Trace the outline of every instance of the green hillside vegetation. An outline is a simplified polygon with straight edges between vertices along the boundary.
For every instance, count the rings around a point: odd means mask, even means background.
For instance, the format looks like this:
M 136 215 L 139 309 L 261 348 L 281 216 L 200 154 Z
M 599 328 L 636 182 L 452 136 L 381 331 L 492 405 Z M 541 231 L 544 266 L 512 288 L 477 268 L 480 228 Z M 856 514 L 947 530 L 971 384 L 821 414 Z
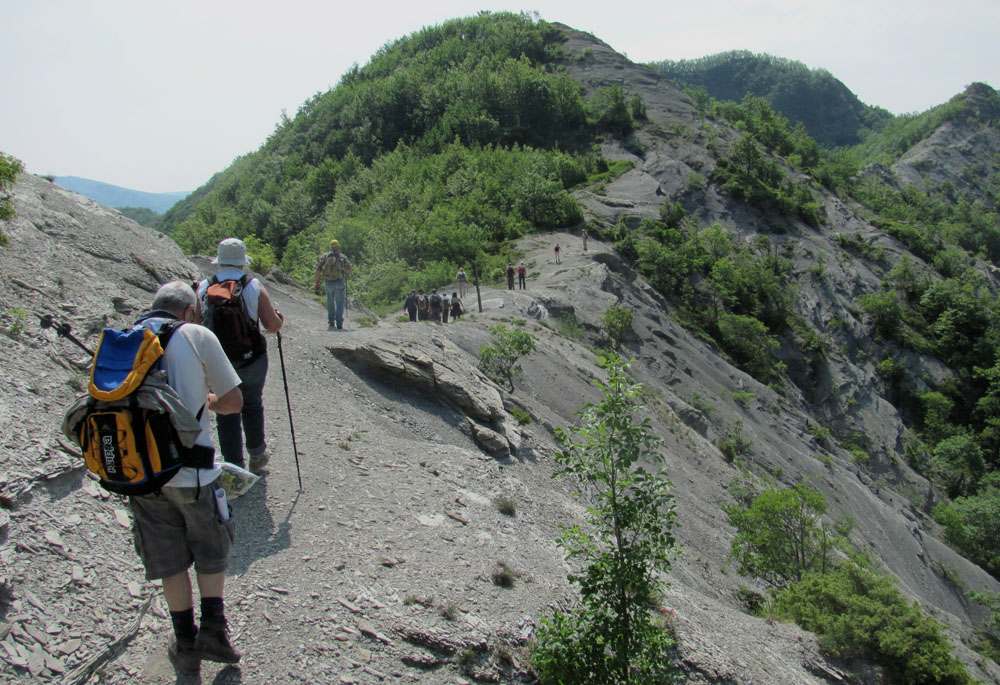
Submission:
M 821 518 L 827 513 L 826 496 L 801 482 L 787 488 L 768 487 L 759 490 L 755 483 L 735 482 L 733 489 L 738 501 L 725 507 L 729 522 L 738 531 L 732 543 L 731 556 L 739 565 L 740 572 L 756 576 L 769 584 L 771 590 L 767 601 L 748 589 L 743 596 L 754 614 L 795 622 L 818 635 L 821 648 L 832 657 L 845 660 L 864 659 L 881 665 L 889 682 L 910 685 L 932 683 L 956 685 L 973 682 L 962 664 L 951 653 L 951 647 L 938 622 L 924 615 L 918 603 L 912 602 L 898 589 L 893 579 L 874 569 L 867 559 L 853 550 L 846 536 L 853 524 L 848 518 L 829 524 Z
M 158 224 L 163 215 L 145 207 L 121 207 L 117 209 L 125 216 L 142 225 L 155 228 Z
M 764 54 L 755 54 L 742 49 L 689 60 L 655 62 L 648 65 L 685 88 L 700 89 L 718 100 L 741 101 L 747 94 L 762 98 L 794 124 L 802 123 L 810 135 L 826 148 L 859 144 L 865 131 L 876 128 L 893 117 L 887 111 L 865 105 L 846 86 L 824 69 L 810 69 L 800 62 Z
M 585 102 L 580 87 L 558 69 L 563 34 L 544 22 L 534 23 L 524 15 L 484 13 L 420 31 L 383 48 L 365 67 L 350 70 L 335 89 L 309 99 L 293 119 L 285 118 L 260 150 L 243 157 L 165 215 L 162 225 L 187 252 L 210 252 L 220 238 L 254 236 L 273 251 L 285 271 L 304 284 L 311 278 L 314 261 L 334 235 L 357 266 L 355 286 L 370 306 L 396 301 L 408 288 L 436 286 L 451 279 L 458 267 L 477 259 L 486 278 L 493 278 L 508 259 L 507 242 L 534 230 L 564 228 L 580 223 L 583 215 L 568 190 L 609 168 L 590 148 L 599 133 L 627 134 L 633 127 L 631 108 L 621 87 L 607 88 Z

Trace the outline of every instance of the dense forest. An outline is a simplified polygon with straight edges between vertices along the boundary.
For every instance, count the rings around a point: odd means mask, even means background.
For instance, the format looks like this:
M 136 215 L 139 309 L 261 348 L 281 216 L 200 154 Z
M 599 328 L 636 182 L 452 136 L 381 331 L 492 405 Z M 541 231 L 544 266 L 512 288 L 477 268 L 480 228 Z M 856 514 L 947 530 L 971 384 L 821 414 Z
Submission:
M 845 85 L 826 70 L 809 68 L 802 63 L 765 54 L 755 54 L 742 49 L 690 60 L 651 62 L 651 67 L 685 88 L 702 90 L 718 100 L 741 101 L 747 94 L 762 98 L 794 124 L 802 123 L 810 135 L 825 147 L 859 144 L 864 135 L 892 118 L 890 112 L 863 104 Z
M 382 48 L 366 66 L 352 68 L 331 91 L 313 96 L 292 118 L 284 117 L 262 148 L 239 159 L 165 214 L 160 225 L 188 252 L 210 253 L 224 236 L 242 237 L 261 270 L 277 265 L 302 284 L 311 281 L 315 259 L 333 236 L 357 265 L 352 288 L 371 306 L 396 304 L 409 288 L 432 288 L 450 281 L 458 267 L 476 263 L 486 280 L 495 280 L 513 255 L 513 241 L 533 231 L 578 228 L 586 219 L 572 191 L 605 183 L 631 165 L 602 158 L 597 143 L 649 127 L 642 99 L 614 84 L 587 95 L 565 72 L 564 38 L 558 27 L 520 15 L 483 13 L 419 31 Z M 724 125 L 739 134 L 729 145 L 707 140 L 715 165 L 688 179 L 695 192 L 710 184 L 723 195 L 769 216 L 821 231 L 827 223 L 822 200 L 827 192 L 855 205 L 873 227 L 899 241 L 910 253 L 891 265 L 882 250 L 849 233 L 833 238 L 846 255 L 875 264 L 886 276 L 879 290 L 858 296 L 853 307 L 871 325 L 884 395 L 900 411 L 911 430 L 902 453 L 894 456 L 934 482 L 946 497 L 933 511 L 953 546 L 1000 578 L 1000 303 L 983 265 L 1000 265 L 1000 159 L 967 165 L 953 178 L 927 167 L 920 183 L 898 183 L 887 170 L 916 145 L 948 124 L 995 134 L 1000 126 L 1000 95 L 978 84 L 928 112 L 897 117 L 864 105 L 832 75 L 777 58 L 729 53 L 689 63 L 659 63 L 655 68 L 683 84 L 703 126 Z M 701 225 L 680 199 L 665 198 L 657 217 L 589 228 L 606 239 L 670 302 L 680 322 L 716 344 L 733 363 L 779 391 L 788 383 L 809 384 L 808 375 L 792 379 L 780 358 L 792 351 L 814 371 L 827 362 L 831 334 L 811 327 L 801 316 L 791 261 L 766 234 L 744 242 L 722 225 Z M 864 465 L 871 459 L 864 436 L 837 435 L 839 442 Z M 918 376 L 911 361 L 930 357 L 948 370 L 939 380 Z M 825 279 L 823 262 L 815 263 L 806 277 Z M 816 426 L 817 439 L 830 439 L 829 430 Z

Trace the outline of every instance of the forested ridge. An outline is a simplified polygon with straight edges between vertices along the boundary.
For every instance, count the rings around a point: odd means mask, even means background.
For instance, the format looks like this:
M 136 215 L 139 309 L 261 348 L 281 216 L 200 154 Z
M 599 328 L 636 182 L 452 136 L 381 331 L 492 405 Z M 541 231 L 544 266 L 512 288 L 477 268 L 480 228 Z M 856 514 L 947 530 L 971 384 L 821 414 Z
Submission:
M 744 50 L 735 50 L 691 60 L 666 60 L 650 63 L 651 67 L 685 88 L 701 89 L 718 100 L 740 101 L 748 94 L 766 99 L 772 107 L 783 114 L 794 124 L 802 122 L 811 136 L 826 147 L 857 144 L 865 133 L 893 118 L 886 110 L 863 104 L 849 88 L 825 69 L 811 69 L 799 62 L 766 54 L 757 54 Z
M 312 261 L 333 234 L 358 266 L 358 287 L 370 303 L 393 302 L 408 288 L 430 286 L 478 256 L 486 272 L 500 268 L 505 242 L 536 229 L 568 227 L 580 223 L 583 214 L 567 191 L 592 176 L 607 171 L 607 164 L 590 150 L 596 131 L 627 130 L 633 125 L 620 87 L 585 100 L 578 86 L 559 70 L 561 34 L 556 28 L 520 15 L 486 13 L 423 30 L 383 48 L 366 66 L 349 71 L 334 90 L 310 98 L 293 118 L 283 120 L 260 150 L 243 157 L 165 215 L 162 225 L 187 251 L 208 251 L 223 236 L 251 237 L 251 248 L 265 264 L 277 260 L 290 275 L 303 281 L 311 275 Z
M 950 544 L 996 577 L 1000 570 L 1000 305 L 989 267 L 1000 266 L 1000 146 L 1000 96 L 979 83 L 925 113 L 898 116 L 864 105 L 830 74 L 777 58 L 735 52 L 673 67 L 671 77 L 685 84 L 701 128 L 664 131 L 648 121 L 643 98 L 614 84 L 587 91 L 567 74 L 569 60 L 560 28 L 522 15 L 485 13 L 422 30 L 384 47 L 365 66 L 352 68 L 330 92 L 316 94 L 291 118 L 285 116 L 260 150 L 247 154 L 168 212 L 160 223 L 187 252 L 211 253 L 220 238 L 244 237 L 259 269 L 277 264 L 300 283 L 310 282 L 315 258 L 334 236 L 357 266 L 351 289 L 371 306 L 397 304 L 405 290 L 451 282 L 457 267 L 476 261 L 487 280 L 498 279 L 502 266 L 515 257 L 512 241 L 533 231 L 587 227 L 605 239 L 670 303 L 672 315 L 717 347 L 726 359 L 780 393 L 795 385 L 809 397 L 835 351 L 859 364 L 874 363 L 884 397 L 900 412 L 909 431 L 887 458 L 862 433 L 812 426 L 819 444 L 838 443 L 866 470 L 888 472 L 904 463 L 931 482 L 941 498 L 932 509 Z M 664 197 L 657 216 L 629 216 L 609 226 L 586 217 L 576 196 L 585 189 L 596 192 L 637 162 L 603 157 L 600 145 L 611 140 L 642 161 L 643 143 L 636 132 L 702 144 L 713 162 L 688 175 L 686 193 Z M 859 260 L 884 277 L 876 289 L 859 290 L 848 308 L 822 328 L 809 321 L 798 293 L 803 280 L 824 283 L 830 277 L 822 258 L 800 272 L 793 267 L 792 246 L 777 247 L 783 234 L 828 230 L 844 261 Z M 699 221 L 700 195 L 710 190 L 762 216 L 769 229 L 743 241 L 731 227 Z M 897 241 L 904 254 L 895 260 L 869 236 L 837 230 L 828 210 L 836 200 L 859 214 L 875 232 Z M 858 319 L 872 335 L 870 347 L 833 342 Z M 727 457 L 738 461 L 746 447 L 737 430 L 718 445 Z M 958 145 L 968 161 L 956 167 L 940 151 Z M 979 598 L 985 606 L 1000 607 L 1000 595 Z M 991 142 L 972 146 L 976 134 Z M 983 653 L 998 652 L 987 639 Z

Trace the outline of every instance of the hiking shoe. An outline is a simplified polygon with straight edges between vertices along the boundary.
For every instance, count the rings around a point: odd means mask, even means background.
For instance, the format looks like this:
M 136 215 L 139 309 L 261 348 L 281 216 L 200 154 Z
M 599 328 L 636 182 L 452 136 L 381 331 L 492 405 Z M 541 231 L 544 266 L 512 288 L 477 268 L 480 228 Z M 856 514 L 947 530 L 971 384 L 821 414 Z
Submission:
M 193 675 L 199 672 L 202 657 L 195 645 L 195 639 L 187 640 L 179 639 L 175 637 L 168 646 L 168 656 L 178 671 L 186 675 Z
M 265 451 L 257 455 L 250 455 L 249 460 L 249 470 L 256 475 L 260 475 L 262 471 L 269 461 L 270 456 L 269 451 L 265 449 Z
M 210 621 L 203 619 L 201 627 L 195 639 L 194 646 L 201 658 L 212 662 L 232 664 L 240 662 L 241 654 L 230 645 L 228 628 L 226 621 Z

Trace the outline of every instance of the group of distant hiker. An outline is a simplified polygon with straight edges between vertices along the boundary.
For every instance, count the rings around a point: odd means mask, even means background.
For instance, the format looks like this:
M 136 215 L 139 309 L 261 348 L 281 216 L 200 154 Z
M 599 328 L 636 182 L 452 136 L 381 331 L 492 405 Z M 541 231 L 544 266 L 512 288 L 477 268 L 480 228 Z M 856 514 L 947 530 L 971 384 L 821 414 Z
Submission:
M 457 322 L 465 311 L 457 291 L 450 296 L 446 292 L 439 294 L 436 289 L 426 294 L 423 289 L 409 291 L 404 301 L 403 310 L 408 316 L 410 322 L 427 321 L 446 324 L 451 320 Z
M 515 269 L 513 263 L 509 263 L 505 270 L 507 281 L 508 290 L 514 290 L 514 276 L 516 272 L 518 280 L 518 289 L 526 289 L 526 274 L 527 268 L 524 262 L 522 260 Z

